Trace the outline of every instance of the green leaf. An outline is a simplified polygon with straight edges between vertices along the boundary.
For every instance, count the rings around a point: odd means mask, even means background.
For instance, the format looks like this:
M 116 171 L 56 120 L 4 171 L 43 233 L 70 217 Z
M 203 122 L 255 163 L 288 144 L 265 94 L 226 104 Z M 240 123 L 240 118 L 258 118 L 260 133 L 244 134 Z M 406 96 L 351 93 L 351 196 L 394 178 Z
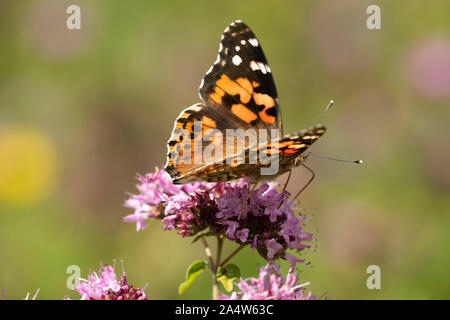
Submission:
M 192 263 L 188 268 L 186 274 L 186 281 L 184 282 L 179 285 L 179 294 L 180 294 L 184 293 L 187 288 L 189 288 L 198 275 L 202 273 L 205 269 L 207 265 L 207 263 L 208 262 L 199 260 Z
M 220 267 L 218 268 L 217 277 L 218 282 L 220 282 L 223 286 L 226 291 L 231 292 L 233 289 L 233 283 L 235 279 L 239 278 L 241 274 L 240 271 L 239 267 L 233 264 L 229 264 L 224 267 Z
M 227 276 L 231 278 L 231 277 L 238 278 L 242 275 L 241 274 L 240 270 L 238 266 L 234 264 L 229 264 L 225 266 L 225 272 L 227 275 Z
M 217 278 L 225 274 L 225 268 L 224 268 L 220 266 L 219 266 L 217 270 L 216 278 L 217 276 Z
M 226 277 L 228 276 L 224 275 L 216 279 L 223 285 L 224 289 L 228 292 L 231 292 L 233 289 L 233 280 L 234 282 L 235 278 L 228 278 Z

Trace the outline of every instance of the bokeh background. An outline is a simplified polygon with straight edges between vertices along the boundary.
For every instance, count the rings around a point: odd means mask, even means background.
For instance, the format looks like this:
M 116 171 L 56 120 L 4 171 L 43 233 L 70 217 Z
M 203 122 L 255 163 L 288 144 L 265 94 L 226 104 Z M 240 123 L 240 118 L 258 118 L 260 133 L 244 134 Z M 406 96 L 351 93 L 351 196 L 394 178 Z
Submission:
M 318 177 L 301 196 L 301 205 L 312 218 L 307 229 L 316 232 L 315 248 L 304 256 L 313 266 L 301 268 L 301 277 L 318 296 L 325 294 L 335 299 L 409 299 L 450 298 L 450 171 L 449 126 L 450 118 L 450 3 L 445 0 L 424 3 L 417 1 L 211 1 L 69 1 L 55 0 L 25 1 L 1 0 L 0 8 L 0 287 L 5 288 L 7 298 L 20 299 L 40 287 L 40 299 L 60 299 L 65 295 L 76 298 L 66 287 L 66 267 L 79 264 L 84 277 L 101 262 L 112 263 L 113 259 L 124 260 L 130 282 L 138 286 L 148 285 L 146 292 L 151 299 L 210 299 L 211 277 L 205 273 L 182 297 L 177 294 L 177 285 L 184 280 L 186 267 L 194 260 L 205 257 L 200 243 L 192 245 L 174 232 L 163 232 L 161 222 L 151 223 L 148 229 L 137 233 L 134 224 L 122 222 L 122 217 L 132 212 L 122 206 L 127 192 L 136 192 L 134 176 L 164 165 L 167 141 L 175 118 L 183 108 L 199 101 L 197 91 L 201 79 L 216 57 L 221 33 L 230 22 L 240 18 L 253 29 L 261 42 L 274 74 L 282 107 L 285 132 L 292 132 L 313 125 L 329 100 L 334 98 L 335 106 L 323 120 L 329 131 L 313 148 L 314 153 L 349 159 L 365 159 L 363 166 L 310 158 L 310 163 Z M 254 276 L 265 262 L 249 249 L 235 257 L 245 277 Z M 381 6 L 382 30 L 368 30 L 366 8 L 370 3 Z M 71 3 L 81 6 L 81 30 L 68 30 L 66 9 Z M 366 268 L 373 264 L 381 267 L 381 290 L 368 290 Z M 294 172 L 289 189 L 294 193 L 310 176 L 300 168 Z

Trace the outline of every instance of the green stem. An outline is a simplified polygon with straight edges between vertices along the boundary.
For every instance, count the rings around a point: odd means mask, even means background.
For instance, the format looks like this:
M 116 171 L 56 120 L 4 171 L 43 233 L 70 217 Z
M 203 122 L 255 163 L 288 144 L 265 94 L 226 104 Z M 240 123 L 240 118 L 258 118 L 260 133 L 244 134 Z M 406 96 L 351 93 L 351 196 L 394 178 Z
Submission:
M 209 261 L 211 272 L 212 270 L 213 276 L 213 289 L 212 293 L 213 299 L 215 299 L 214 297 L 219 296 L 219 292 L 218 283 L 216 277 L 216 273 L 213 271 L 217 269 L 216 264 L 214 263 L 210 248 L 205 238 L 206 237 L 201 237 L 201 239 L 204 245 L 205 249 L 205 253 Z
M 212 267 L 213 277 L 213 300 L 218 300 L 220 293 L 217 278 L 217 273 L 222 253 L 224 240 L 222 236 L 217 236 L 217 240 L 218 242 L 217 244 L 216 261 L 213 268 Z
M 236 249 L 226 258 L 220 263 L 219 262 L 219 266 L 223 267 L 226 263 L 234 257 L 239 251 L 243 249 L 246 245 L 242 245 L 240 246 Z

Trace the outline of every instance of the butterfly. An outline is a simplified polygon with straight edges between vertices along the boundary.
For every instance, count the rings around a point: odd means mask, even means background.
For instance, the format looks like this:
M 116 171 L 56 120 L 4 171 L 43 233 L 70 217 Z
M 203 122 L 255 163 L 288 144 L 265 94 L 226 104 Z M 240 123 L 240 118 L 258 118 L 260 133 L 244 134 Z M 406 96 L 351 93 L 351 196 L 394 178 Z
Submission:
M 175 121 L 173 130 L 167 144 L 168 151 L 165 169 L 176 185 L 199 180 L 210 182 L 222 182 L 244 177 L 257 181 L 261 179 L 270 179 L 284 173 L 301 164 L 304 159 L 306 150 L 325 133 L 326 128 L 320 125 L 289 135 L 283 135 L 282 118 L 277 92 L 269 65 L 258 40 L 250 28 L 239 19 L 228 26 L 221 37 L 219 52 L 216 61 L 206 73 L 200 84 L 199 95 L 203 102 L 195 104 L 183 110 Z M 238 132 L 245 138 L 238 141 L 238 135 L 231 134 L 231 141 L 229 133 Z M 272 167 L 277 169 L 269 174 L 262 173 Z M 208 158 L 203 151 L 211 151 Z

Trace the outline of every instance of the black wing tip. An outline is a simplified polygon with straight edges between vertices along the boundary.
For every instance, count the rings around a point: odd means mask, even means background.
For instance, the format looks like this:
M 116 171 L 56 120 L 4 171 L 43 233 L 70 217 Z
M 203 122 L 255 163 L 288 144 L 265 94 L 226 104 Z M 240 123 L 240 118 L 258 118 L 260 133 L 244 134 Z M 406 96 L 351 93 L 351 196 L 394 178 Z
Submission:
M 237 19 L 239 20 L 235 20 L 229 24 L 225 30 L 225 32 L 231 31 L 230 30 L 234 32 L 235 31 L 241 30 L 250 29 L 247 24 L 242 21 L 243 20 Z
M 312 130 L 316 131 L 320 130 L 318 131 L 321 131 L 325 132 L 327 130 L 325 126 L 320 124 L 315 125 L 313 128 L 312 126 Z
M 241 25 L 246 25 L 242 20 L 238 19 L 236 20 L 234 20 L 231 24 L 230 22 L 230 26 Z

